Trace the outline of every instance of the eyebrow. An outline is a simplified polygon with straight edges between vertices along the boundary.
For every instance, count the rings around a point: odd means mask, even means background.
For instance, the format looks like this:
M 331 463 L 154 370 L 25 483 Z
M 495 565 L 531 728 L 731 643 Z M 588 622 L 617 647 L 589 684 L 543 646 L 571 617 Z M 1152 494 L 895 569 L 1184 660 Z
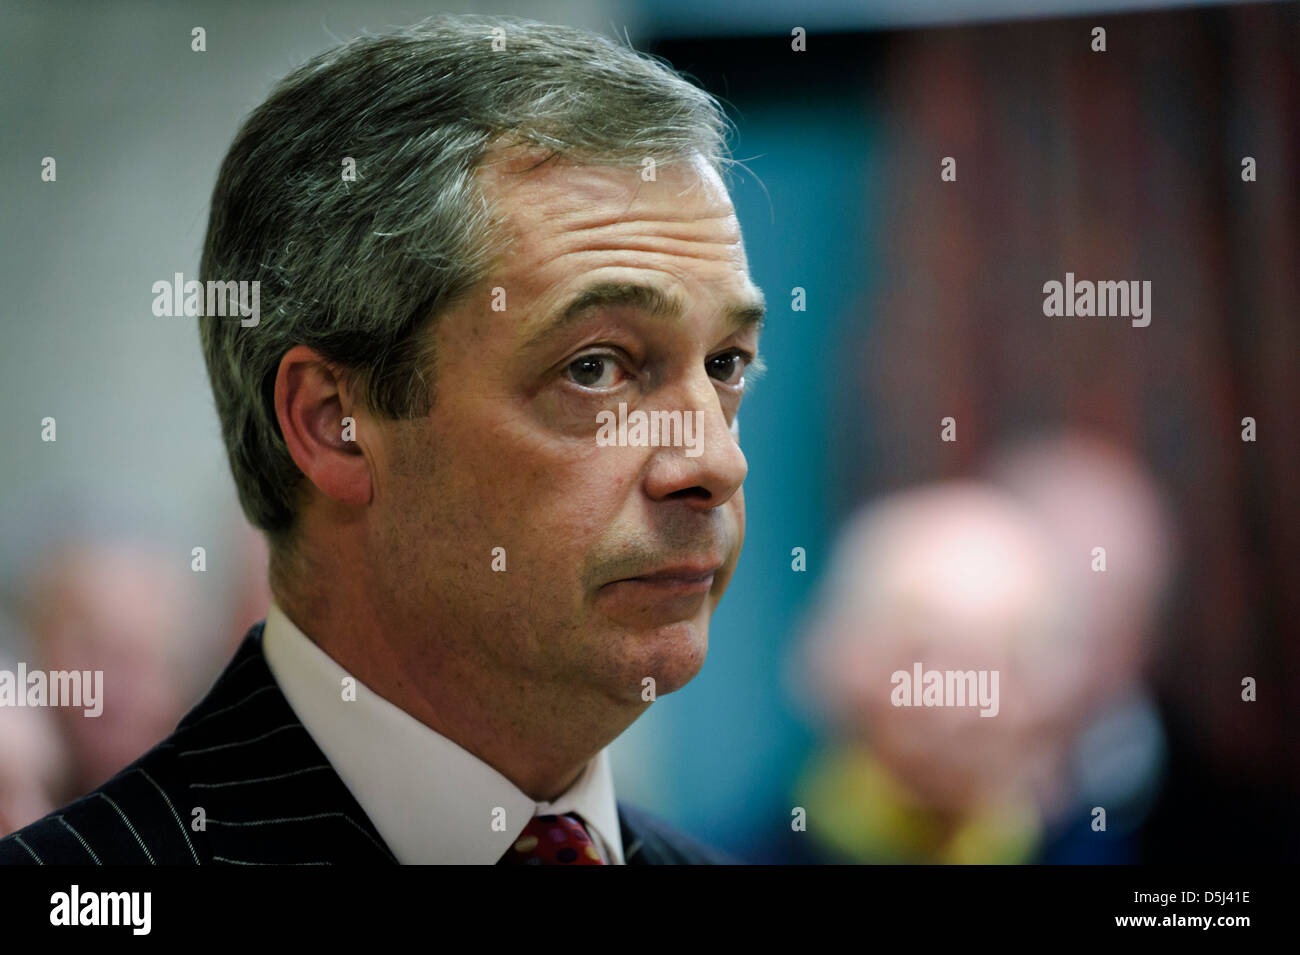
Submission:
M 529 338 L 524 347 L 530 349 L 538 345 L 562 328 L 583 318 L 591 311 L 602 308 L 619 307 L 635 308 L 653 317 L 669 319 L 679 318 L 686 312 L 686 304 L 679 298 L 665 293 L 657 287 L 645 284 L 602 281 L 589 285 L 580 291 L 567 303 L 538 324 L 538 328 Z M 763 327 L 766 311 L 761 291 L 756 290 L 757 297 L 727 304 L 723 309 L 723 316 L 734 332 L 752 329 L 758 332 Z

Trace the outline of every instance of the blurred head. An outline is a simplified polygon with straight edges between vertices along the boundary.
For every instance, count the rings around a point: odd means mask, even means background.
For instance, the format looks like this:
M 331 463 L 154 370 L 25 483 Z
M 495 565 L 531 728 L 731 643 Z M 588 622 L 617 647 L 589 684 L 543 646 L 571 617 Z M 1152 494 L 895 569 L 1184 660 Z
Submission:
M 847 528 L 837 549 L 832 576 L 812 628 L 811 659 L 815 693 L 846 735 L 866 742 L 922 803 L 951 810 L 970 808 L 1037 785 L 1063 745 L 1068 703 L 1079 693 L 1081 664 L 1069 603 L 1056 571 L 1051 540 L 1011 496 L 976 482 L 951 482 L 890 495 L 870 506 Z M 898 670 L 910 671 L 917 661 L 927 670 L 998 670 L 999 704 L 996 716 L 984 719 L 974 707 L 897 707 L 891 703 L 891 675 Z
M 1021 442 L 1003 449 L 990 460 L 987 471 L 994 482 L 1014 495 L 1032 513 L 1055 542 L 1062 572 L 1074 594 L 1080 628 L 1088 643 L 1086 706 L 1094 706 L 1123 691 L 1139 678 L 1152 653 L 1156 617 L 1174 565 L 1177 532 L 1166 495 L 1143 464 L 1111 440 L 1080 432 L 1068 432 L 1051 437 Z M 1099 556 L 1094 549 L 1103 547 L 1106 571 L 1093 570 Z
M 0 837 L 40 818 L 56 807 L 56 797 L 64 791 L 68 769 L 67 753 L 46 709 L 23 707 L 6 708 L 0 722 Z M 0 669 L 14 670 L 17 662 L 0 656 Z
M 955 811 L 1027 791 L 1052 800 L 1063 781 L 1059 765 L 1089 714 L 1140 679 L 1154 608 L 1167 571 L 1168 531 L 1158 491 L 1139 465 L 1105 442 L 1073 435 L 1015 445 L 993 457 L 988 468 L 997 481 L 950 481 L 885 496 L 863 510 L 841 537 L 827 587 L 813 618 L 809 659 L 812 694 L 848 737 L 866 741 L 921 802 Z M 897 707 L 891 703 L 891 674 L 919 662 L 925 670 L 998 670 L 1001 709 L 992 719 L 962 707 Z M 1107 550 L 1106 572 L 1094 571 L 1094 549 L 1101 545 Z
M 80 707 L 58 707 L 50 709 L 67 744 L 73 767 L 74 786 L 83 791 L 111 777 L 172 731 L 190 701 L 196 597 L 184 563 L 141 546 L 122 542 L 66 543 L 44 555 L 33 570 L 24 599 L 24 622 L 36 656 L 28 666 L 49 670 L 103 671 L 103 700 L 101 715 L 88 718 Z
M 371 593 L 395 654 L 417 664 L 430 634 L 438 634 L 439 654 L 527 679 L 588 688 L 624 701 L 639 700 L 645 675 L 665 693 L 690 680 L 704 660 L 709 619 L 734 571 L 745 530 L 741 485 L 747 472 L 736 431 L 746 367 L 756 353 L 762 297 L 750 280 L 739 228 L 721 176 L 724 121 L 716 103 L 660 64 L 583 31 L 505 19 L 446 17 L 388 36 L 362 38 L 318 58 L 290 76 L 248 120 L 221 169 L 205 250 L 203 277 L 262 281 L 263 320 L 255 328 L 213 318 L 202 321 L 204 349 L 240 497 L 251 520 L 270 535 L 272 586 L 282 603 L 309 590 L 316 606 L 326 606 L 345 565 L 351 601 Z M 601 446 L 600 413 L 626 411 L 694 414 L 701 454 L 680 446 Z M 356 181 L 342 181 L 338 166 L 345 156 L 356 160 Z

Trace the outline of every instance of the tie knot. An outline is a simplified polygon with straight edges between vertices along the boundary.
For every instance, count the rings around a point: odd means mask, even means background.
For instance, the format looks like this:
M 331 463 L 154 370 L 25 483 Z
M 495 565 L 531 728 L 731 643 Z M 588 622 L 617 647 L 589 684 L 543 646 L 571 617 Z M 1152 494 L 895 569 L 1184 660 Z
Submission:
M 551 814 L 534 816 L 501 860 L 501 864 L 556 865 L 600 865 L 604 863 L 577 813 L 558 815 Z

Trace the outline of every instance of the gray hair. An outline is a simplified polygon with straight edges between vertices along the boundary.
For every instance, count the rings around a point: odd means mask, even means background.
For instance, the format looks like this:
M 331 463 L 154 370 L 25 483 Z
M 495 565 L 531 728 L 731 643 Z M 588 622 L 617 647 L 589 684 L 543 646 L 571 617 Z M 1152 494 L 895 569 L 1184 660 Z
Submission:
M 288 451 L 274 410 L 274 385 L 282 356 L 298 343 L 312 347 L 356 385 L 367 408 L 393 419 L 426 415 L 433 404 L 431 333 L 434 319 L 485 278 L 504 248 L 502 220 L 478 187 L 475 172 L 490 149 L 502 144 L 533 147 L 582 163 L 612 165 L 678 161 L 698 153 L 720 175 L 726 169 L 728 120 L 717 101 L 658 60 L 587 31 L 516 18 L 461 15 L 434 17 L 398 32 L 360 37 L 313 58 L 281 81 L 241 127 L 218 173 L 200 269 L 200 281 L 259 281 L 262 318 L 254 327 L 216 316 L 199 320 L 203 351 L 241 504 L 250 521 L 269 535 L 273 549 L 292 538 L 300 473 Z M 355 159 L 356 181 L 343 180 L 344 157 Z

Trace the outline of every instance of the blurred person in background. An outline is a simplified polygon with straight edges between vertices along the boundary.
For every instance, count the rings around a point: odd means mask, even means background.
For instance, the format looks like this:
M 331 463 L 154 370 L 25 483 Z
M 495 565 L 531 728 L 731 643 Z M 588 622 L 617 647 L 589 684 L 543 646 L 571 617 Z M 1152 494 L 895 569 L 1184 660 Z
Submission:
M 70 768 L 67 751 L 47 708 L 5 708 L 0 715 L 0 837 L 39 818 L 55 808 L 54 794 L 65 791 Z M 6 655 L 0 655 L 0 670 L 16 671 L 17 661 Z
M 52 794 L 56 806 L 82 795 L 114 775 L 175 726 L 193 701 L 198 646 L 191 626 L 197 605 L 195 586 L 184 564 L 155 548 L 129 541 L 69 541 L 40 556 L 28 579 L 21 620 L 31 648 L 28 669 L 103 671 L 103 709 L 98 717 L 87 717 L 81 708 L 61 706 L 48 708 L 68 749 L 71 764 L 63 786 Z
M 1012 448 L 989 462 L 990 480 L 947 481 L 890 495 L 864 509 L 845 530 L 798 669 L 804 675 L 801 690 L 820 702 L 814 708 L 834 724 L 834 736 L 807 769 L 796 790 L 796 804 L 806 808 L 812 845 L 798 839 L 790 856 L 807 861 L 1010 863 L 1037 861 L 1132 861 L 1130 836 L 1149 805 L 1159 773 L 1162 746 L 1159 722 L 1142 685 L 1160 593 L 1169 572 L 1170 533 L 1161 495 L 1139 464 L 1102 440 L 1066 435 Z M 999 671 L 997 715 L 983 718 L 975 707 L 893 705 L 891 676 L 918 663 L 928 670 Z M 1107 832 L 1092 829 L 1096 805 L 1107 810 Z M 1100 571 L 1095 547 L 1105 547 L 1106 570 Z
M 7 554 L 4 633 L 0 648 L 13 662 L 0 668 L 15 671 L 19 659 L 32 671 L 100 670 L 104 672 L 102 713 L 92 718 L 75 706 L 5 707 L 0 713 L 0 836 L 37 819 L 53 808 L 85 794 L 126 766 L 156 739 L 172 730 L 212 681 L 231 652 L 230 630 L 247 627 L 265 616 L 269 602 L 266 543 L 237 513 L 229 513 L 228 530 L 211 550 L 230 572 L 196 575 L 189 554 L 147 532 L 129 532 L 107 512 L 126 502 L 73 497 L 59 518 L 37 504 L 26 511 L 27 523 L 5 518 Z M 212 583 L 216 599 L 206 599 L 199 582 Z M 16 561 L 14 552 L 36 556 Z M 216 625 L 205 623 L 216 610 Z

